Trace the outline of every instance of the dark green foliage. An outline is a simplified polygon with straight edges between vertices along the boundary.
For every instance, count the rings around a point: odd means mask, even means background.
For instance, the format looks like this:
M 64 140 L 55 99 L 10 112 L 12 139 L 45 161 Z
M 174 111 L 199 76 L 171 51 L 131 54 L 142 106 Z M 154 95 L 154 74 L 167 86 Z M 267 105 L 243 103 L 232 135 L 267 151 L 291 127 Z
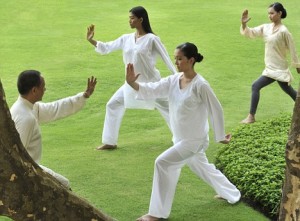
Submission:
M 285 148 L 288 138 L 288 134 L 291 123 L 291 115 L 287 114 L 283 114 L 278 117 L 269 120 L 248 125 L 239 125 L 232 133 L 232 139 L 230 144 L 222 146 L 217 155 L 215 164 L 238 188 L 242 192 L 242 196 L 244 200 L 263 212 L 269 217 L 273 218 L 277 215 L 281 197 L 281 190 L 284 178 L 285 162 Z

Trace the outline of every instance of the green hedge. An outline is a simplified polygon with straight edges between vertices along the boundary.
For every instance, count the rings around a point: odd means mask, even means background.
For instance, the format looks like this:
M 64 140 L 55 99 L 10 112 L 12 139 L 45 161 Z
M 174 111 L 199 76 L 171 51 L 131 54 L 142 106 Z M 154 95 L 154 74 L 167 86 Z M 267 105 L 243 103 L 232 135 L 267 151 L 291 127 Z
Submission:
M 242 124 L 237 127 L 232 133 L 232 139 L 229 145 L 222 145 L 217 155 L 215 164 L 238 188 L 242 193 L 242 198 L 256 208 L 263 212 L 268 217 L 273 218 L 277 216 L 281 198 L 281 190 L 284 178 L 285 162 L 285 148 L 291 123 L 291 115 L 287 114 L 281 114 L 280 116 L 266 121 L 246 125 Z

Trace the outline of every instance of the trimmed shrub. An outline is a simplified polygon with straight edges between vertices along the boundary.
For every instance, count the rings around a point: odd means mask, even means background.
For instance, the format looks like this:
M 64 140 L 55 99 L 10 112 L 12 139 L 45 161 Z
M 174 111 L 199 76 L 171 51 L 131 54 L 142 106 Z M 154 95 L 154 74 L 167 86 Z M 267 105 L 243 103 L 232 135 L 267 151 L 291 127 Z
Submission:
M 217 154 L 215 165 L 235 184 L 242 194 L 242 199 L 265 214 L 269 218 L 274 219 L 278 215 L 281 197 L 281 191 L 284 179 L 285 163 L 285 148 L 288 138 L 288 134 L 291 123 L 291 114 L 281 114 L 280 116 L 272 119 L 252 124 L 240 124 L 232 133 L 232 139 L 229 145 L 222 145 Z

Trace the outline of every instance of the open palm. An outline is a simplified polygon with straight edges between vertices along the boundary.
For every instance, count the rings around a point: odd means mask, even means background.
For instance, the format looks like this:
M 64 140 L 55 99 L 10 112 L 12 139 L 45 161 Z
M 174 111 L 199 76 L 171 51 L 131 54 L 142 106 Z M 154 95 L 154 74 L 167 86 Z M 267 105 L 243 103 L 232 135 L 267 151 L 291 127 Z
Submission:
M 242 14 L 241 22 L 245 24 L 252 18 L 248 17 L 248 10 L 247 9 L 245 10 L 244 11 Z

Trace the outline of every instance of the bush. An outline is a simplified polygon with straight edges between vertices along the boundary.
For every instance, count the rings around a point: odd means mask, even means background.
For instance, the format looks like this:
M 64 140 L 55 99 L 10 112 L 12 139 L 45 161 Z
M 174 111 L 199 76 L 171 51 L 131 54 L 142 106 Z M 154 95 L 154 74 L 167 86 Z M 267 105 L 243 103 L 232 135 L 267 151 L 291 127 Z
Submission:
M 216 161 L 216 165 L 238 188 L 242 193 L 243 200 L 261 211 L 267 216 L 273 219 L 278 215 L 281 197 L 281 190 L 284 179 L 285 161 L 285 148 L 288 138 L 288 132 L 290 128 L 291 120 L 291 115 L 287 114 L 283 114 L 278 117 L 265 121 L 247 125 L 241 124 L 232 132 L 232 139 L 229 145 L 223 145 L 217 154 Z

